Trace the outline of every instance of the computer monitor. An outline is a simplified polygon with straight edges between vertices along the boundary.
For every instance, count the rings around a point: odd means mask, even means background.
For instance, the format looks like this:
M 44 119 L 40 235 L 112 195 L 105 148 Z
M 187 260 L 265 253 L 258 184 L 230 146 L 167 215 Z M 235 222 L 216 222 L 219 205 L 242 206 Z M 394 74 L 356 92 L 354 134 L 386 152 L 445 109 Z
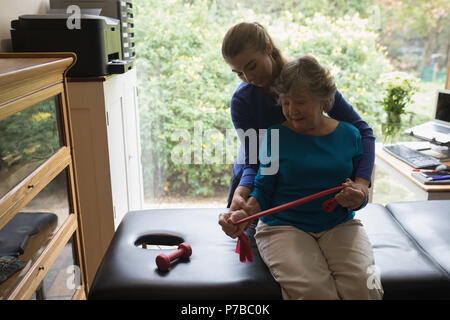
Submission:
M 450 123 L 450 90 L 438 90 L 437 97 L 436 107 L 435 118 L 436 120 L 443 121 L 447 123 Z

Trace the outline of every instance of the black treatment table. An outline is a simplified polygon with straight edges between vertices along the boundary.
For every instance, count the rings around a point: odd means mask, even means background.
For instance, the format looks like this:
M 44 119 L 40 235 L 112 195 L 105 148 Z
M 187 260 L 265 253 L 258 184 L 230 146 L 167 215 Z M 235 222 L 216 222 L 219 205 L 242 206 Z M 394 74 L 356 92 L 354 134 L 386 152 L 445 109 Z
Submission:
M 281 299 L 280 287 L 274 279 L 260 257 L 253 236 L 254 228 L 247 230 L 253 254 L 253 262 L 242 263 L 239 259 L 239 254 L 235 253 L 237 239 L 231 239 L 222 231 L 218 221 L 218 215 L 227 209 L 172 209 L 150 210 L 129 212 L 122 220 L 97 272 L 89 294 L 89 299 Z M 177 245 L 182 242 L 188 242 L 192 248 L 192 254 L 188 261 L 177 260 L 166 273 L 158 270 L 155 261 L 156 256 L 162 253 L 168 254 L 174 250 L 154 250 L 141 248 L 139 244 L 146 243 L 150 245 Z
M 218 215 L 228 209 L 168 209 L 135 211 L 127 214 L 119 226 L 97 272 L 88 297 L 90 299 L 168 299 L 172 300 L 211 299 L 255 299 L 281 299 L 281 290 L 260 257 L 253 236 L 255 228 L 249 228 L 246 232 L 249 238 L 254 258 L 253 262 L 241 263 L 235 251 L 237 239 L 232 239 L 225 235 L 218 224 Z M 399 202 L 386 205 L 370 204 L 356 213 L 355 217 L 363 222 L 373 247 L 376 267 L 380 270 L 385 300 L 408 299 L 450 299 L 450 199 L 430 201 Z M 160 272 L 157 268 L 155 261 L 156 256 L 161 253 L 168 254 L 174 250 L 152 250 L 140 248 L 141 243 L 168 245 L 177 245 L 182 242 L 188 242 L 192 248 L 192 254 L 189 260 L 174 263 L 168 272 Z

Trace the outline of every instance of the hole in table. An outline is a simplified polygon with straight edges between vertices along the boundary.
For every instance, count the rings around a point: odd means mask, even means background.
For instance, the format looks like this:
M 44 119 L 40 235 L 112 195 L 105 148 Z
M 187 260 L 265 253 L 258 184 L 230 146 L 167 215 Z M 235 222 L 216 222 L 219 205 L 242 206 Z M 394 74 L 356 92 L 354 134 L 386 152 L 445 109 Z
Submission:
M 184 242 L 183 238 L 175 234 L 171 233 L 153 233 L 141 236 L 135 241 L 135 246 L 143 249 L 152 250 L 174 250 L 178 249 L 178 245 L 183 242 Z
M 137 247 L 139 247 L 143 249 L 152 250 L 174 250 L 178 249 L 178 245 L 174 246 L 156 245 L 149 245 L 144 243 Z

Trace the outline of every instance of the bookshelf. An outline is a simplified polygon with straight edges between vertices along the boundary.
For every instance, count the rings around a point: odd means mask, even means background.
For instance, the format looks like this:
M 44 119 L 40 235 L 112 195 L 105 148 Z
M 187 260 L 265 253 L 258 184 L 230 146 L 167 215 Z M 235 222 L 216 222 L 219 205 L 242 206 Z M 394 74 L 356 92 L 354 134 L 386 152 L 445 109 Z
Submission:
M 12 256 L 26 264 L 0 284 L 0 299 L 85 299 L 87 295 L 85 265 L 77 182 L 75 171 L 75 158 L 67 95 L 66 71 L 75 63 L 76 57 L 71 53 L 0 53 L 0 255 Z

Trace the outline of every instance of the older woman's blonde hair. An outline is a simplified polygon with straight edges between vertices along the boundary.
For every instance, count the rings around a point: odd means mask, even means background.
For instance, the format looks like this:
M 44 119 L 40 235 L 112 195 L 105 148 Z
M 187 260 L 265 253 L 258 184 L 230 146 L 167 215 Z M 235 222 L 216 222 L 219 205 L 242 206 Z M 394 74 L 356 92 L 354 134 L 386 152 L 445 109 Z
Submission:
M 323 107 L 323 111 L 326 112 L 330 111 L 334 103 L 334 99 L 336 91 L 336 87 L 334 79 L 329 70 L 319 64 L 319 62 L 312 56 L 306 55 L 289 62 L 284 65 L 279 76 L 275 82 L 273 88 L 278 95 L 283 94 L 295 95 L 297 93 L 306 92 L 321 102 Z
M 267 31 L 262 25 L 257 22 L 250 23 L 246 22 L 242 22 L 235 25 L 228 30 L 224 37 L 222 44 L 222 55 L 225 60 L 231 59 L 246 49 L 252 49 L 259 52 L 265 52 L 268 43 L 272 46 L 272 50 L 271 55 L 279 69 L 280 70 L 286 61 L 278 47 L 274 43 Z

